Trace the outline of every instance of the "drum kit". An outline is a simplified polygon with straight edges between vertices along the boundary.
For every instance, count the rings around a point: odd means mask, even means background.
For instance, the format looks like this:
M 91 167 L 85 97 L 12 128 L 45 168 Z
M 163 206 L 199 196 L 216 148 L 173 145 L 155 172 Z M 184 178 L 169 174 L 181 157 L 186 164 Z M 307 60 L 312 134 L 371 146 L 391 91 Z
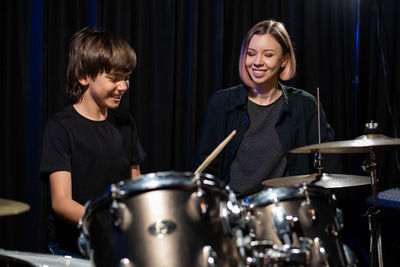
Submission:
M 343 243 L 341 232 L 343 228 L 343 217 L 334 194 L 326 189 L 337 188 L 346 188 L 371 184 L 375 200 L 376 192 L 375 151 L 400 150 L 400 139 L 389 138 L 382 135 L 369 133 L 353 140 L 317 144 L 293 149 L 290 153 L 354 153 L 370 153 L 371 159 L 364 163 L 363 168 L 370 176 L 362 176 L 322 173 L 323 168 L 317 164 L 318 173 L 305 175 L 277 178 L 264 181 L 265 188 L 243 198 L 238 198 L 231 189 L 211 175 L 202 172 L 207 164 L 202 164 L 194 173 L 164 172 L 146 174 L 135 180 L 121 182 L 111 186 L 109 192 L 97 199 L 88 202 L 85 207 L 85 214 L 80 224 L 81 234 L 79 245 L 81 252 L 99 266 L 257 266 L 357 266 L 357 260 L 350 248 Z M 370 258 L 371 266 L 383 266 L 381 239 L 380 235 L 377 205 L 374 201 L 374 209 L 368 212 L 370 227 Z M 223 146 L 217 148 L 216 156 Z M 206 159 L 207 163 L 212 161 L 212 157 Z M 233 137 L 234 131 L 225 141 Z
M 353 140 L 324 143 L 292 149 L 290 153 L 370 153 L 370 159 L 364 162 L 363 168 L 370 176 L 359 176 L 323 173 L 321 168 L 314 174 L 278 178 L 264 181 L 265 188 L 243 198 L 238 198 L 231 189 L 213 176 L 202 172 L 204 166 L 194 173 L 168 172 L 148 173 L 136 179 L 113 184 L 105 194 L 86 203 L 84 216 L 79 225 L 81 234 L 78 243 L 81 252 L 90 260 L 79 262 L 77 266 L 134 266 L 249 266 L 357 266 L 357 261 L 353 253 L 343 242 L 341 234 L 343 223 L 341 210 L 336 206 L 335 195 L 325 189 L 354 187 L 371 184 L 374 198 L 374 206 L 368 213 L 370 233 L 370 266 L 383 266 L 382 248 L 378 216 L 375 152 L 400 150 L 400 139 L 369 133 Z M 27 206 L 13 201 L 0 200 L 0 216 L 16 214 L 27 210 Z M 23 255 L 28 262 L 26 255 L 0 250 L 0 260 L 11 259 L 20 260 Z M 59 266 L 66 266 L 62 261 Z

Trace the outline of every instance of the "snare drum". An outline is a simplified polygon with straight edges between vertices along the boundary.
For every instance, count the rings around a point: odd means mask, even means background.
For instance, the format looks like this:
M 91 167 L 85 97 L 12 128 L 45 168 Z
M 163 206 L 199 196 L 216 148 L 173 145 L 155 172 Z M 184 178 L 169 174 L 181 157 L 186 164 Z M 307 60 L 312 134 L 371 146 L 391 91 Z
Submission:
M 296 247 L 303 251 L 309 251 L 311 259 L 307 259 L 303 257 L 305 261 L 295 263 L 300 265 L 321 266 L 346 266 L 347 263 L 340 234 L 341 226 L 336 215 L 336 202 L 334 196 L 325 189 L 317 186 L 304 184 L 296 186 L 265 189 L 259 192 L 249 196 L 243 200 L 243 204 L 247 211 L 247 215 L 251 224 L 249 235 L 253 240 L 273 242 L 275 250 L 281 250 L 285 247 Z M 286 261 L 291 257 L 282 257 L 282 262 Z
M 79 246 L 94 262 L 98 266 L 226 266 L 238 266 L 241 260 L 236 245 L 235 236 L 231 229 L 226 213 L 230 211 L 226 208 L 229 194 L 221 182 L 210 175 L 203 174 L 195 177 L 192 173 L 162 172 L 144 175 L 134 180 L 125 181 L 111 186 L 109 192 L 97 200 L 88 202 L 85 207 L 85 213 L 81 225 L 81 236 Z

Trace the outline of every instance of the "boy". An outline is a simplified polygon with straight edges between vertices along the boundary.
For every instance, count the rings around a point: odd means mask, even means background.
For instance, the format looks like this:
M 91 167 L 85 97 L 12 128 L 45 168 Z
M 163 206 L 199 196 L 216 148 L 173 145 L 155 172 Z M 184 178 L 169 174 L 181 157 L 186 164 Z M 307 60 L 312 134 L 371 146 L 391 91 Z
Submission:
M 79 251 L 77 245 L 78 232 L 77 225 L 84 214 L 84 203 L 103 194 L 109 185 L 124 179 L 140 176 L 139 164 L 144 160 L 145 154 L 139 141 L 134 120 L 131 116 L 122 114 L 116 111 L 111 111 L 119 106 L 122 96 L 129 88 L 129 78 L 136 65 L 136 54 L 126 41 L 119 37 L 107 32 L 87 27 L 76 33 L 71 40 L 67 73 L 67 95 L 74 100 L 74 104 L 69 106 L 48 120 L 43 137 L 43 145 L 40 170 L 42 179 L 49 181 L 50 186 L 52 211 L 48 219 L 50 248 L 53 254 L 79 256 Z

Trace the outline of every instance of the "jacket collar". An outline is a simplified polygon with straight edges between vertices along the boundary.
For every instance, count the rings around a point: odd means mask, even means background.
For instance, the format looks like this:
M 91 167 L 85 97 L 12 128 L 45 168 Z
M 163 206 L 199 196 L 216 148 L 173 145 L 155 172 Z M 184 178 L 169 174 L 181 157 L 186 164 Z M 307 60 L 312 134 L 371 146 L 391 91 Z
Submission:
M 237 108 L 242 107 L 246 107 L 247 103 L 247 92 L 249 88 L 245 85 L 241 84 L 243 85 L 240 85 L 240 90 L 239 88 L 238 94 L 236 98 L 234 107 Z
M 290 89 L 288 87 L 278 82 L 278 84 L 282 91 L 283 101 L 281 112 L 282 115 L 284 111 L 288 113 L 291 114 L 291 107 L 289 103 L 288 89 L 289 91 Z
M 248 106 L 247 105 L 247 92 L 249 89 L 247 86 L 242 84 L 239 89 L 235 99 L 234 106 L 233 104 L 234 109 L 244 107 Z M 289 104 L 289 100 L 288 91 L 290 88 L 278 82 L 278 85 L 282 91 L 283 103 L 281 111 L 282 113 L 284 112 L 291 113 L 291 108 Z

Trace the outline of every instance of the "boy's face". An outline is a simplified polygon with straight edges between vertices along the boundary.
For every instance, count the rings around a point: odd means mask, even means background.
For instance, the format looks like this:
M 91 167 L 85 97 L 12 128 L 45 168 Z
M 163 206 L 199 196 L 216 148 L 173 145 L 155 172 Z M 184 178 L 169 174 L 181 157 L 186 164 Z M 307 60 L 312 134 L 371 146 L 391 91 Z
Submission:
M 125 75 L 119 75 L 111 73 L 102 73 L 93 79 L 89 77 L 80 80 L 81 85 L 87 85 L 88 87 L 86 91 L 83 96 L 83 102 L 87 101 L 94 102 L 101 108 L 109 108 L 113 109 L 118 107 L 120 103 L 122 97 L 124 93 L 128 90 L 129 86 L 129 77 Z

